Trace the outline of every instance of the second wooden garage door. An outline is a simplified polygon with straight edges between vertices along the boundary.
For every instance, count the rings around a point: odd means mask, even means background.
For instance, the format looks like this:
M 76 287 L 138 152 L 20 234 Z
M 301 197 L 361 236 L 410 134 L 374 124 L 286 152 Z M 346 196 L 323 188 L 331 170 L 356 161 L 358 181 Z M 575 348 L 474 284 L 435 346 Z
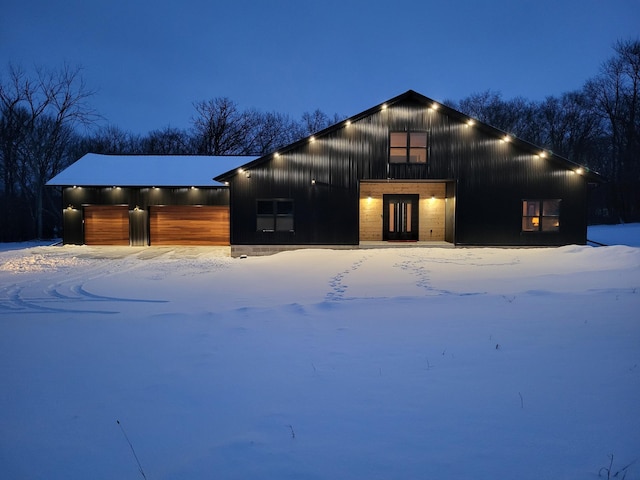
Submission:
M 229 222 L 229 206 L 155 206 L 150 208 L 150 216 L 149 220 L 150 230 L 150 244 L 155 245 L 230 245 Z

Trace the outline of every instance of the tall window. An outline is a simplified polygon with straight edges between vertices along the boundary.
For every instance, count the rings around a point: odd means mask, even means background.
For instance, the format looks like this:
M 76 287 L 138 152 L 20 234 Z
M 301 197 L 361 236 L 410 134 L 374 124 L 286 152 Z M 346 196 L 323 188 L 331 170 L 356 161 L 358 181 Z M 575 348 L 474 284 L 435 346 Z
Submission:
M 389 163 L 402 163 L 427 164 L 427 157 L 428 133 L 423 131 L 407 131 L 403 132 L 390 132 L 390 140 Z
M 257 200 L 257 231 L 268 232 L 294 232 L 294 200 L 284 199 Z
M 553 199 L 549 200 L 523 200 L 523 204 L 522 231 L 527 232 L 558 232 L 560 228 L 559 216 L 560 212 L 560 199 Z

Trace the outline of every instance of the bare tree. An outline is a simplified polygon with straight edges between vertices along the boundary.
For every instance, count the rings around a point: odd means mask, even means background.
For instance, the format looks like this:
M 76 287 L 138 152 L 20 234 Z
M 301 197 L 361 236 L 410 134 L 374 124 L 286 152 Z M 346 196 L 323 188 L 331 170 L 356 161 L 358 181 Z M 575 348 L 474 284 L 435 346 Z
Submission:
M 590 98 L 583 92 L 564 93 L 561 97 L 549 97 L 539 105 L 539 113 L 541 133 L 540 144 L 548 147 L 553 151 L 578 163 L 589 166 L 598 171 L 604 171 L 606 167 L 599 155 L 599 144 L 604 132 L 601 119 L 595 112 L 594 105 Z
M 302 114 L 300 126 L 301 127 L 300 138 L 313 134 L 343 120 L 345 118 L 335 113 L 333 117 L 330 117 L 325 113 L 318 109 L 317 108 L 314 112 L 305 112 Z
M 585 91 L 595 103 L 597 112 L 604 119 L 609 139 L 609 153 L 610 177 L 613 181 L 615 206 L 621 219 L 627 221 L 637 221 L 640 217 L 640 106 L 639 102 L 640 78 L 640 40 L 618 41 L 614 46 L 615 56 L 604 63 L 598 76 L 586 84 Z
M 81 67 L 73 68 L 67 65 L 57 70 L 37 68 L 33 76 L 29 76 L 20 68 L 9 65 L 7 79 L 0 80 L 0 129 L 0 162 L 2 169 L 5 195 L 14 196 L 19 192 L 29 198 L 29 206 L 33 213 L 35 235 L 41 239 L 43 232 L 43 222 L 45 183 L 71 161 L 67 154 L 71 132 L 79 126 L 91 124 L 98 117 L 87 103 L 93 92 L 88 89 L 81 75 Z
M 193 140 L 185 130 L 174 128 L 168 126 L 163 129 L 150 131 L 147 136 L 142 138 L 141 143 L 141 148 L 145 154 L 173 155 L 186 155 L 196 153 L 196 149 Z
M 218 97 L 211 100 L 193 103 L 197 114 L 192 120 L 193 126 L 193 131 L 198 153 L 206 155 L 237 155 L 248 154 L 246 139 L 246 132 L 251 130 L 254 125 L 255 119 L 245 112 L 241 112 L 233 101 L 225 97 Z
M 74 154 L 76 159 L 87 153 L 110 154 L 140 154 L 145 153 L 143 147 L 143 141 L 139 135 L 124 130 L 114 125 L 107 125 L 109 126 L 99 128 L 89 135 L 82 138 L 78 143 L 75 148 Z
M 488 90 L 482 92 L 473 94 L 457 103 L 449 101 L 445 103 L 476 119 L 524 139 L 536 143 L 540 136 L 539 127 L 536 122 L 537 105 L 521 97 L 503 101 L 501 93 Z
M 299 139 L 298 133 L 300 129 L 299 126 L 286 115 L 273 112 L 268 113 L 252 112 L 256 119 L 253 131 L 249 135 L 247 149 L 252 155 L 263 155 L 274 151 Z

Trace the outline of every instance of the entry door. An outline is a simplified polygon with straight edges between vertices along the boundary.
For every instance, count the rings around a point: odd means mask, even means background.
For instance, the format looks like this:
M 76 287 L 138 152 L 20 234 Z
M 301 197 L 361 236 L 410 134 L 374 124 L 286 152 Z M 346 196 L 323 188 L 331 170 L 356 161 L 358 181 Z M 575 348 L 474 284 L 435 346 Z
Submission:
M 405 194 L 401 195 L 383 195 L 383 240 L 392 241 L 418 241 L 418 222 L 419 217 L 418 213 L 419 195 L 415 194 Z

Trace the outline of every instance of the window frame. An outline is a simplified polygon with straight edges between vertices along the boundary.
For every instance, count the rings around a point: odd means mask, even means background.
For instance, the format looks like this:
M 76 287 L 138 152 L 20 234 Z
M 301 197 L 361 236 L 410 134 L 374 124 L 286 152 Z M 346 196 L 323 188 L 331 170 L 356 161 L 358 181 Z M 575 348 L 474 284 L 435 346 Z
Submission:
M 521 206 L 521 229 L 522 233 L 559 233 L 561 228 L 560 216 L 561 213 L 562 199 L 556 198 L 550 199 L 522 199 Z
M 430 136 L 428 130 L 390 130 L 388 140 L 388 163 L 392 165 L 428 165 L 429 159 Z M 418 134 L 424 134 L 424 146 L 420 145 L 416 146 L 414 141 L 412 144 L 412 137 Z M 404 137 L 404 141 L 400 146 L 393 138 Z M 421 153 L 423 154 L 424 161 L 420 161 Z M 412 158 L 417 158 L 418 160 L 412 162 Z M 417 143 L 422 143 L 419 138 Z M 417 153 L 417 155 L 412 155 L 412 153 Z M 398 154 L 402 151 L 402 155 Z
M 269 233 L 284 232 L 291 233 L 295 231 L 295 225 L 294 221 L 295 207 L 294 200 L 289 198 L 265 198 L 256 200 L 256 232 Z M 270 208 L 264 208 L 270 206 Z

